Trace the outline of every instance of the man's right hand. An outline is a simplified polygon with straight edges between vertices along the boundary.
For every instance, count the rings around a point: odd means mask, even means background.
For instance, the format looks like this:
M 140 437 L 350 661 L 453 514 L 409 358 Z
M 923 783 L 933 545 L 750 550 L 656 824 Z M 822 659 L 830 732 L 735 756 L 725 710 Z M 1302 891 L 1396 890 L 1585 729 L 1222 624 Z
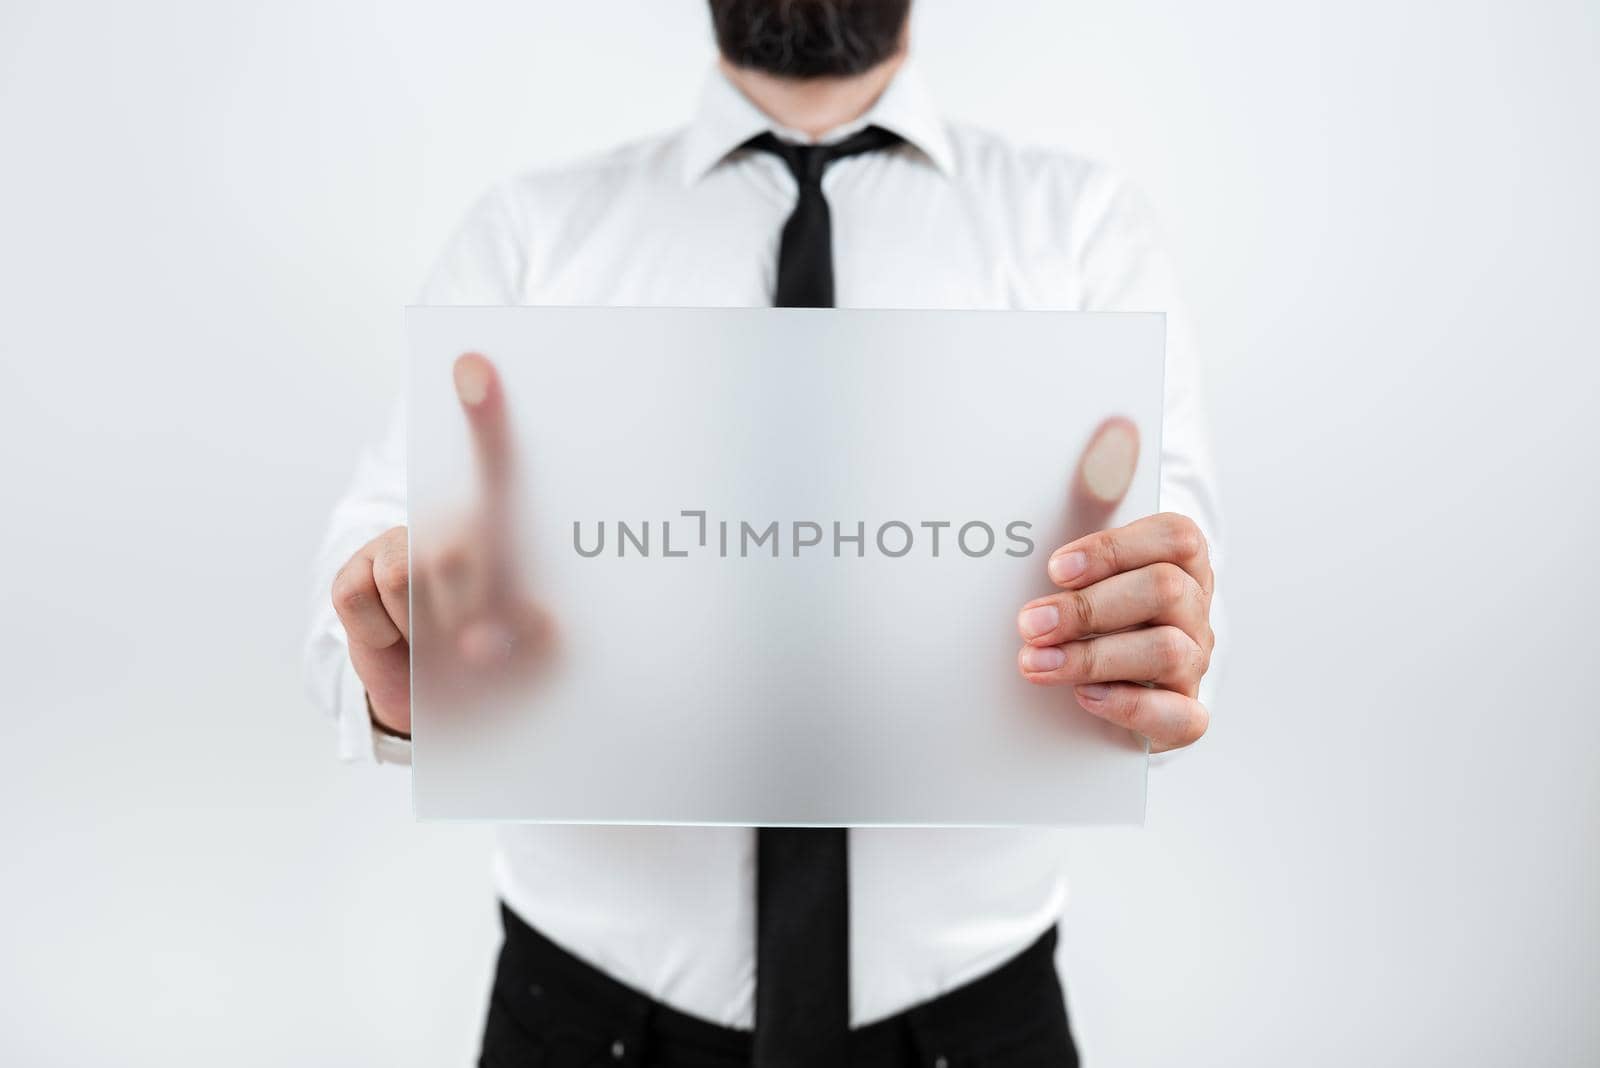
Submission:
M 502 389 L 493 364 L 480 354 L 465 354 L 454 363 L 454 385 L 472 433 L 482 485 L 481 503 L 446 549 L 412 567 L 406 526 L 392 528 L 360 548 L 336 575 L 332 588 L 333 605 L 346 631 L 351 661 L 365 688 L 373 720 L 390 734 L 411 735 L 410 649 L 414 612 L 430 635 L 430 648 L 442 649 L 445 663 L 429 667 L 458 677 L 458 685 L 475 685 L 505 678 L 532 663 L 548 642 L 548 623 L 536 606 L 522 595 L 514 564 L 510 495 L 512 452 Z

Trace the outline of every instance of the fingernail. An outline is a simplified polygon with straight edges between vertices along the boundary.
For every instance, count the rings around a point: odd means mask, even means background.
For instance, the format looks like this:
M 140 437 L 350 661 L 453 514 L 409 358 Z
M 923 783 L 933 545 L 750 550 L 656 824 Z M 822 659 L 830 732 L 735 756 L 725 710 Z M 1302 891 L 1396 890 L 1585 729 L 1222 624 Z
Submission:
M 1023 670 L 1032 673 L 1047 672 L 1057 670 L 1065 664 L 1066 654 L 1060 649 L 1055 647 L 1037 648 L 1030 647 L 1023 650 L 1020 659 Z
M 475 354 L 469 354 L 458 359 L 455 364 L 453 373 L 454 381 L 460 400 L 467 405 L 477 405 L 483 401 L 487 393 L 489 381 L 489 372 L 484 358 Z
M 1073 551 L 1052 557 L 1047 566 L 1048 573 L 1051 579 L 1058 583 L 1067 583 L 1081 576 L 1088 567 L 1088 556 L 1082 551 Z
M 1096 683 L 1077 686 L 1075 691 L 1080 700 L 1096 703 L 1103 701 L 1109 696 L 1110 690 L 1109 685 Z
M 1046 604 L 1023 610 L 1018 617 L 1019 630 L 1027 639 L 1052 632 L 1060 623 L 1060 614 L 1058 608 L 1052 604 Z

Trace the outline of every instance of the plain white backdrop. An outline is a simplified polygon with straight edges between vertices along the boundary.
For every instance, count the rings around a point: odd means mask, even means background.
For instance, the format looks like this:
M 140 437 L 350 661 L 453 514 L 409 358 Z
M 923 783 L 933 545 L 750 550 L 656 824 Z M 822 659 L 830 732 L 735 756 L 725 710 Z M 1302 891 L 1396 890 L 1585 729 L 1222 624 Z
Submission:
M 1078 1039 L 1092 1065 L 1594 1064 L 1600 1053 L 1600 705 L 1595 696 L 1596 508 L 1600 152 L 1600 10 L 1581 0 L 1529 4 L 918 0 L 914 47 L 950 115 L 1112 161 L 1137 178 L 1160 209 L 1203 340 L 1228 517 L 1229 677 L 1208 738 L 1152 778 L 1148 829 L 1079 833 L 1062 960 Z M 342 769 L 297 677 L 309 558 L 332 499 L 400 383 L 402 309 L 450 226 L 491 180 L 681 123 L 713 53 L 699 0 L 216 3 L 7 1 L 0 9 L 0 422 L 4 485 L 0 530 L 0 1060 L 8 1064 L 466 1064 L 474 1054 L 495 937 L 486 830 L 412 824 L 405 772 Z

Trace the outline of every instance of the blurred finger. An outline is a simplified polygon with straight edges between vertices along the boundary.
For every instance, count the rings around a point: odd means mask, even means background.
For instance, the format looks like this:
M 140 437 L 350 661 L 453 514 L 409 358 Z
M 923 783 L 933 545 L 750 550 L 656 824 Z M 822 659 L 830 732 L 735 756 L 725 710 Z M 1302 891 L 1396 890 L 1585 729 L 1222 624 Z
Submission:
M 472 667 L 487 668 L 500 666 L 510 662 L 517 651 L 517 636 L 509 625 L 498 620 L 483 619 L 472 622 L 463 628 L 458 637 L 458 650 L 463 660 Z
M 488 568 L 487 581 L 490 596 L 510 596 L 514 581 L 512 524 L 513 504 L 513 447 L 502 380 L 491 361 L 479 353 L 466 353 L 457 359 L 453 373 L 456 389 L 472 434 L 484 495 L 481 510 L 482 525 L 474 532 Z
M 500 379 L 492 363 L 480 353 L 466 353 L 456 360 L 453 369 L 454 385 L 472 434 L 477 461 L 486 492 L 493 498 L 502 497 L 509 488 L 511 451 L 504 395 Z
M 1169 690 L 1128 683 L 1078 685 L 1074 692 L 1080 706 L 1094 715 L 1125 727 L 1150 739 L 1152 752 L 1191 745 L 1205 733 L 1209 725 L 1209 712 L 1197 699 Z
M 1056 584 L 1071 589 L 1081 589 L 1115 574 L 1133 570 L 1163 561 L 1174 563 L 1188 572 L 1208 595 L 1213 591 L 1213 577 L 1206 540 L 1196 524 L 1188 517 L 1168 512 L 1142 518 L 1124 526 L 1087 535 L 1055 550 L 1047 564 L 1048 575 Z
M 458 641 L 458 650 L 467 664 L 484 668 L 511 666 L 518 669 L 530 666 L 551 650 L 554 637 L 549 616 L 536 604 L 526 600 L 504 604 L 494 613 L 478 618 L 462 628 Z
M 426 567 L 427 600 L 432 620 L 440 632 L 456 631 L 485 610 L 478 575 L 481 569 L 476 565 L 477 555 L 470 541 L 463 538 L 454 541 Z
M 1105 527 L 1126 495 L 1137 467 L 1140 445 L 1139 430 L 1132 421 L 1122 416 L 1114 416 L 1107 419 L 1094 431 L 1079 460 L 1069 496 L 1066 529 L 1068 538 L 1077 538 Z
M 1176 625 L 1198 641 L 1208 628 L 1206 595 L 1194 578 L 1173 563 L 1159 562 L 1143 568 L 1114 575 L 1081 590 L 1071 590 L 1034 599 L 1018 615 L 1018 630 L 1029 644 L 1040 646 L 1057 645 L 1089 636 L 1104 634 L 1147 623 Z

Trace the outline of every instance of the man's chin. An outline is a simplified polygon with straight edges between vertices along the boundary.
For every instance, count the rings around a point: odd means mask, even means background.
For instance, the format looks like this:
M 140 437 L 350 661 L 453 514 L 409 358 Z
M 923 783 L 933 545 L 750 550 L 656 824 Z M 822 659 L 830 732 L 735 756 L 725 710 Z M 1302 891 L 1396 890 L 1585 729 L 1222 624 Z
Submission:
M 719 51 L 735 67 L 787 78 L 837 78 L 858 75 L 895 56 L 902 47 L 910 0 L 877 0 L 867 3 L 831 0 L 709 0 Z

